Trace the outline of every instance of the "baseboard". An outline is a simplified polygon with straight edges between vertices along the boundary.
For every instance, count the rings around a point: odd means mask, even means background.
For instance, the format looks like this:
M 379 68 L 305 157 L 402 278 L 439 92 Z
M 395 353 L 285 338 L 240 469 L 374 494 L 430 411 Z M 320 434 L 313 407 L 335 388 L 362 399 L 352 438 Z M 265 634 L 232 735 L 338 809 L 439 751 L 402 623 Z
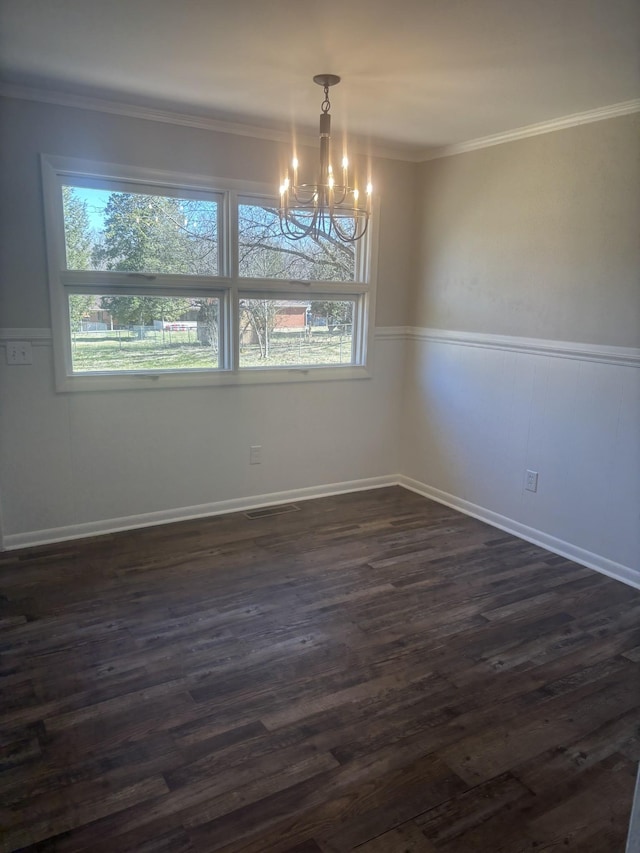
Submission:
M 488 524 L 640 590 L 640 572 L 492 511 L 403 475 L 384 475 L 382 476 L 302 488 L 193 506 L 22 533 L 5 535 L 2 549 L 10 550 L 120 532 L 128 530 L 243 511 L 285 503 L 297 502 L 335 495 L 399 485 L 409 490 L 480 520 Z
M 5 550 L 10 550 L 120 532 L 128 530 L 243 511 L 285 503 L 297 502 L 347 493 L 398 485 L 398 478 L 394 475 L 382 476 L 302 488 L 197 505 L 130 516 L 14 534 L 5 535 L 3 545 Z
M 640 572 L 596 554 L 507 517 L 403 475 L 397 478 L 398 484 L 423 496 L 473 517 L 524 540 L 540 546 L 551 552 L 567 558 L 640 590 Z

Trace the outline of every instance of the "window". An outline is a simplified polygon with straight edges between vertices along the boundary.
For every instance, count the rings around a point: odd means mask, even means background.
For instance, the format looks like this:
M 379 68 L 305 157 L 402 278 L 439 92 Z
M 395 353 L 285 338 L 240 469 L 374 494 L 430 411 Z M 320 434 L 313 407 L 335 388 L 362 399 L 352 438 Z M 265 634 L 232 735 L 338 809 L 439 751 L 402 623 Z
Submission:
M 192 298 L 139 295 L 101 295 L 69 293 L 72 369 L 75 374 L 88 373 L 176 370 L 215 369 L 220 367 L 219 338 L 219 299 L 206 297 Z
M 371 283 L 369 238 L 349 246 L 329 238 L 288 242 L 280 233 L 276 199 L 268 194 L 272 188 L 243 182 L 210 180 L 74 161 L 63 158 L 42 157 L 56 375 L 58 390 L 74 390 L 365 377 L 373 294 Z

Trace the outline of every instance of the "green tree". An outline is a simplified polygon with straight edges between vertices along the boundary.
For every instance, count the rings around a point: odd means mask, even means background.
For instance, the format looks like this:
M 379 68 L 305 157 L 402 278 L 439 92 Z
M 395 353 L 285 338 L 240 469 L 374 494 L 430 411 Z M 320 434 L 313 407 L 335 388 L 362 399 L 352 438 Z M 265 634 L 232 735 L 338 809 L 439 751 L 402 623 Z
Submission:
M 96 302 L 95 296 L 83 294 L 71 294 L 69 297 L 69 313 L 71 330 L 74 334 L 81 330 L 82 320 L 89 315 Z
M 91 231 L 86 202 L 78 197 L 73 187 L 62 186 L 62 195 L 64 215 L 66 258 L 68 269 L 86 269 L 90 266 L 93 237 Z M 69 298 L 69 310 L 71 330 L 75 335 L 81 328 L 82 319 L 88 315 L 95 302 L 95 296 L 83 294 L 72 294 Z
M 162 297 L 131 295 L 111 295 L 101 297 L 101 307 L 111 313 L 117 325 L 126 326 L 151 326 L 155 320 L 168 322 L 178 320 L 192 308 L 193 299 L 185 298 Z
M 217 273 L 217 206 L 216 202 L 129 193 L 111 193 L 105 209 L 104 228 L 100 241 L 94 246 L 92 257 L 94 268 L 120 271 L 193 275 L 211 275 Z
M 87 203 L 78 197 L 73 187 L 63 185 L 62 192 L 64 216 L 66 254 L 67 268 L 80 270 L 90 268 L 93 239 L 90 227 L 89 216 L 87 210 Z
M 214 202 L 127 193 L 111 193 L 105 209 L 105 226 L 100 243 L 93 248 L 92 260 L 95 267 L 118 271 L 193 275 L 208 275 L 217 273 L 217 207 Z M 211 304 L 205 300 L 197 301 L 190 299 L 131 296 L 103 296 L 102 307 L 111 312 L 119 325 L 149 325 L 155 320 L 168 321 L 177 320 L 194 307 L 200 307 L 203 315 L 203 330 L 199 340 L 217 348 L 217 333 L 212 333 L 213 319 Z

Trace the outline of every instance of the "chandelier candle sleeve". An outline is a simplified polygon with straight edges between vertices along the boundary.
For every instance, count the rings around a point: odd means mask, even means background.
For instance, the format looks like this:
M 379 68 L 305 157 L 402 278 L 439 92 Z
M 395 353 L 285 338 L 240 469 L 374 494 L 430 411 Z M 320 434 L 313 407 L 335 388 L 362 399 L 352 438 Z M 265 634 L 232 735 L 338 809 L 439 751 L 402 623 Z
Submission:
M 319 128 L 320 145 L 319 158 L 319 169 L 316 183 L 300 183 L 298 174 L 299 162 L 295 155 L 291 162 L 291 173 L 287 173 L 280 186 L 280 205 L 279 212 L 281 232 L 287 238 L 293 240 L 309 238 L 318 240 L 322 237 L 330 237 L 349 243 L 361 239 L 367 231 L 372 208 L 372 186 L 369 180 L 366 189 L 366 200 L 364 206 L 359 202 L 358 188 L 349 186 L 349 161 L 345 153 L 342 160 L 341 183 L 337 183 L 331 163 L 331 125 L 329 87 L 338 83 L 341 79 L 335 75 L 326 75 L 315 76 L 313 80 L 324 88 L 324 99 L 322 103 Z

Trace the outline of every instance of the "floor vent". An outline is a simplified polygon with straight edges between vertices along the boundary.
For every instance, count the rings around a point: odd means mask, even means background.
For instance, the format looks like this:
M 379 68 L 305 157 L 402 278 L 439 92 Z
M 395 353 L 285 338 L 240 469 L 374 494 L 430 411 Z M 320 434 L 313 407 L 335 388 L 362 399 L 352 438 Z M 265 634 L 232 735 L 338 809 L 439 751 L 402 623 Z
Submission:
M 245 516 L 251 519 L 255 519 L 278 515 L 299 511 L 300 509 L 296 504 L 282 504 L 249 511 L 245 512 Z

